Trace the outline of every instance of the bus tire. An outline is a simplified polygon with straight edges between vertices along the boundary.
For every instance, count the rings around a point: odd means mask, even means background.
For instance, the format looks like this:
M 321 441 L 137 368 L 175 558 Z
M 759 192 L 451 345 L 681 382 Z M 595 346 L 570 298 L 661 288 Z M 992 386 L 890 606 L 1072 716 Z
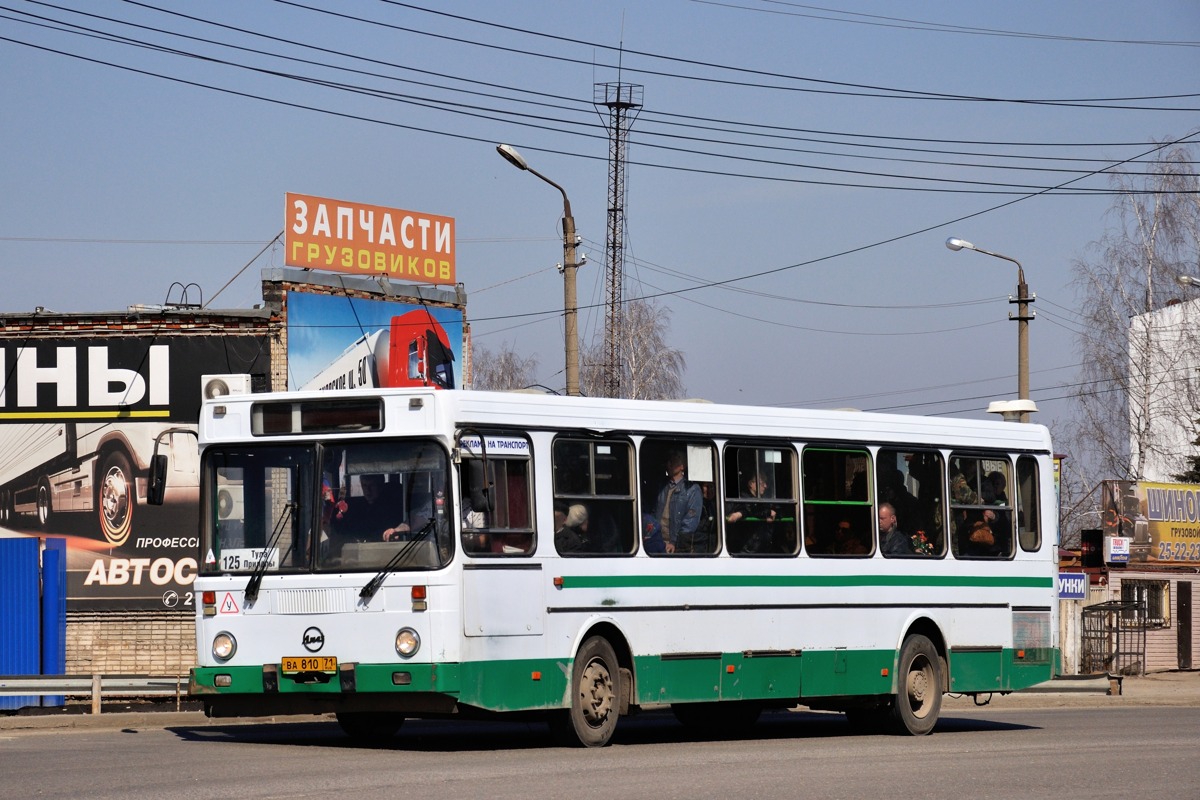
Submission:
M 926 735 L 932 731 L 938 719 L 942 697 L 943 680 L 940 657 L 932 642 L 923 635 L 915 634 L 906 638 L 901 648 L 897 674 L 897 691 L 892 704 L 892 719 L 897 733 L 912 735 Z
M 121 546 L 129 537 L 136 499 L 136 491 L 134 478 L 128 458 L 121 451 L 112 451 L 102 459 L 97 491 L 97 504 L 100 529 L 106 540 L 114 546 Z
M 53 515 L 52 498 L 50 486 L 47 479 L 43 478 L 38 483 L 36 498 L 36 505 L 37 521 L 40 528 L 44 530 L 48 528 Z
M 594 636 L 586 639 L 573 660 L 570 707 L 552 718 L 551 729 L 566 743 L 590 747 L 602 747 L 609 744 L 616 727 L 621 707 L 619 665 L 611 644 L 604 637 Z
M 337 712 L 335 716 L 340 727 L 346 735 L 360 743 L 378 743 L 385 742 L 393 737 L 401 727 L 405 719 L 401 714 L 382 712 Z

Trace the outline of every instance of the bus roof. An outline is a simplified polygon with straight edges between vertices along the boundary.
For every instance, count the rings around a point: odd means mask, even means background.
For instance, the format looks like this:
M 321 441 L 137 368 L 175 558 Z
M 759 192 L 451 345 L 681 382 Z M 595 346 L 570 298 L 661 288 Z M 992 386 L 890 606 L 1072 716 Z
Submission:
M 656 401 L 564 396 L 523 392 L 498 392 L 468 390 L 372 389 L 337 392 L 314 391 L 232 395 L 205 402 L 201 413 L 201 441 L 244 441 L 250 438 L 250 406 L 257 403 L 318 401 L 324 404 L 343 398 L 381 397 L 389 420 L 403 419 L 404 410 L 423 409 L 420 428 L 443 433 L 464 425 L 523 429 L 649 432 L 724 438 L 785 438 L 797 440 L 866 441 L 1051 452 L 1050 436 L 1046 426 L 999 420 L 962 419 L 843 410 L 822 410 L 722 404 L 699 401 Z M 414 433 L 418 430 L 406 423 L 383 431 Z M 227 413 L 213 414 L 216 406 L 223 406 Z M 237 405 L 245 410 L 232 414 Z

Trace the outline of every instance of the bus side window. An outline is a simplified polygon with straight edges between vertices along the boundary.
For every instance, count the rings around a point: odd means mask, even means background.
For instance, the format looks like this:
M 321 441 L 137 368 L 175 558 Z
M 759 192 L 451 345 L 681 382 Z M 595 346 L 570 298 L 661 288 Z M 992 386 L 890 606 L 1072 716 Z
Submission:
M 647 437 L 639 447 L 639 475 L 641 498 L 641 528 L 642 548 L 648 555 L 712 555 L 717 552 L 716 499 L 713 487 L 716 473 L 716 448 L 711 442 Z
M 635 493 L 632 446 L 628 441 L 615 439 L 573 439 L 561 437 L 555 439 L 552 449 L 552 468 L 554 487 L 553 505 L 568 508 L 578 506 L 587 512 L 586 535 L 581 535 L 579 543 L 570 538 L 571 547 L 565 548 L 569 537 L 557 537 L 560 555 L 631 555 L 636 547 Z
M 1038 500 L 1038 467 L 1036 459 L 1030 456 L 1020 456 L 1017 462 L 1017 484 L 1016 495 L 1018 536 L 1021 548 L 1026 551 L 1037 551 L 1041 545 L 1041 531 Z
M 723 515 L 728 553 L 734 556 L 750 555 L 763 556 L 795 555 L 799 549 L 795 455 L 789 446 L 730 446 L 724 452 L 725 503 Z
M 1007 558 L 1012 556 L 1014 545 L 1014 514 L 1009 495 L 1011 464 L 1005 454 L 969 456 L 953 454 L 950 460 L 949 500 L 951 512 L 951 544 L 956 556 L 968 558 Z
M 870 479 L 870 455 L 866 450 L 808 447 L 803 451 L 803 470 L 805 529 L 805 549 L 812 556 L 868 556 L 873 552 L 874 526 Z
M 464 457 L 460 467 L 460 483 L 462 542 L 466 552 L 476 555 L 500 555 L 523 556 L 532 554 L 536 543 L 531 514 L 532 483 L 530 479 L 530 462 L 527 456 L 493 456 L 489 453 L 486 470 L 482 458 Z M 509 447 L 511 452 L 530 452 L 529 442 L 522 437 L 498 437 L 520 446 Z
M 944 468 L 941 453 L 934 451 L 918 451 L 881 448 L 877 455 L 877 503 L 891 505 L 896 519 L 893 535 L 885 536 L 884 531 L 879 531 L 879 547 L 885 557 L 926 556 L 939 556 L 945 553 L 944 504 L 942 498 Z

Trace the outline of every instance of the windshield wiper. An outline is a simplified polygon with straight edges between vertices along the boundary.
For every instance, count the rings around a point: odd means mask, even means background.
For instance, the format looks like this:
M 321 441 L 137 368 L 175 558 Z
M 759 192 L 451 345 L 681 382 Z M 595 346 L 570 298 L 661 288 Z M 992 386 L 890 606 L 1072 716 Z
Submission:
M 270 554 L 277 544 L 278 540 L 290 519 L 293 511 L 297 505 L 294 501 L 286 504 L 279 517 L 272 532 L 271 536 L 255 565 L 244 592 L 245 600 L 250 603 L 254 602 L 257 598 L 262 579 L 270 563 Z
M 387 563 L 360 591 L 360 598 L 370 599 L 378 590 L 386 578 L 405 558 L 436 526 L 436 519 L 430 519 Z

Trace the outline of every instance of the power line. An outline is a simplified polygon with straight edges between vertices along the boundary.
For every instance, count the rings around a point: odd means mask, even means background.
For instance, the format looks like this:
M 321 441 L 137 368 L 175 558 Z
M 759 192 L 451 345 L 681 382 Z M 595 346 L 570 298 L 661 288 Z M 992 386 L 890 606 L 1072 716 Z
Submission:
M 747 87 L 830 94 L 922 100 L 946 100 L 1029 105 L 1066 106 L 1081 108 L 1105 107 L 1105 103 L 1176 99 L 1191 99 L 1200 97 L 1197 93 L 1170 95 L 1105 98 L 1048 99 L 1012 99 L 917 90 L 814 78 L 664 55 L 628 48 L 592 42 L 587 46 L 600 50 L 621 54 L 622 58 L 637 56 L 683 65 L 824 86 L 842 87 L 839 91 L 701 77 L 636 68 L 622 62 L 621 69 L 629 72 Z M 582 60 L 478 42 L 473 40 L 422 31 L 412 28 L 319 9 L 291 0 L 275 0 L 275 2 L 380 26 L 464 44 L 560 61 L 588 64 Z M 509 32 L 562 42 L 578 47 L 578 39 L 491 22 L 395 0 L 379 0 L 386 4 Z M 1106 106 L 1126 110 L 1195 111 L 1200 109 L 1164 108 L 1149 108 L 1126 106 Z M 603 65 L 615 70 L 617 65 Z
M 1025 184 L 1004 184 L 993 181 L 971 181 L 959 178 L 943 178 L 849 169 L 812 164 L 798 163 L 719 152 L 699 151 L 691 147 L 678 147 L 649 142 L 645 146 L 669 152 L 776 167 L 781 166 L 797 169 L 890 180 L 935 182 L 936 186 L 902 186 L 814 180 L 776 175 L 766 176 L 710 170 L 702 170 L 674 165 L 634 162 L 644 166 L 738 176 L 758 179 L 781 180 L 809 184 L 912 191 L 945 191 L 967 193 L 989 193 L 1008 194 L 1015 190 L 1029 191 L 1047 188 Z M 151 47 L 162 52 L 193 58 L 256 72 L 262 74 L 395 101 L 444 112 L 463 114 L 499 122 L 494 115 L 500 114 L 509 117 L 508 123 L 550 131 L 558 134 L 565 133 L 595 139 L 604 138 L 598 134 L 562 130 L 565 125 L 594 129 L 589 123 L 519 113 L 503 109 L 485 108 L 358 87 L 326 80 L 280 72 L 162 47 L 104 33 L 101 38 L 129 45 Z M 1067 167 L 1046 168 L 924 160 L 831 153 L 748 143 L 649 133 L 655 135 L 690 142 L 698 142 L 743 148 L 766 149 L 779 149 L 795 152 L 807 152 L 839 158 L 861 158 L 871 160 L 900 161 L 941 166 L 954 166 L 998 170 L 1025 170 L 1092 175 L 1097 171 L 1080 172 Z M 251 49 L 183 34 L 137 25 L 136 27 L 249 52 L 263 53 Z M 1062 192 L 1109 195 L 1113 190 L 1081 187 L 1071 187 L 1061 184 L 1054 192 Z M 283 102 L 189 81 L 181 81 L 219 91 L 226 91 L 272 102 Z M 551 128 L 523 120 L 534 120 L 553 123 Z M 253 35 L 260 34 L 231 26 L 219 25 Z M 384 124 L 394 124 L 355 115 L 346 115 Z M 157 73 L 148 73 L 167 79 L 181 80 Z M 272 57 L 298 60 L 276 54 L 264 54 Z M 319 64 L 322 68 L 341 69 L 328 64 Z M 293 42 L 275 37 L 266 37 L 274 41 Z M 142 3 L 136 5 L 156 10 L 162 10 Z M 303 63 L 318 64 L 310 59 L 302 59 Z M 100 17 L 105 20 L 127 24 L 107 17 Z M 455 135 L 447 132 L 430 131 L 444 135 Z M 302 105 L 283 103 L 302 108 L 310 108 Z M 310 109 L 330 113 L 327 109 Z M 57 9 L 53 4 L 39 3 Z M 110 62 L 97 62 L 120 67 Z M 186 15 L 178 15 L 190 19 L 197 19 Z M 177 15 L 179 12 L 163 12 Z M 1061 163 L 1062 159 L 1051 159 Z
M 825 21 L 940 33 L 1080 43 L 1129 45 L 1160 47 L 1200 47 L 1200 41 L 1111 39 L 1073 35 L 1045 34 L 939 23 L 832 9 L 781 0 L 761 0 L 765 3 L 781 6 L 827 12 L 820 14 L 750 7 L 730 2 L 719 2 L 715 0 L 690 0 L 695 3 L 724 7 L 741 11 L 817 19 Z M 851 19 L 843 17 L 856 17 L 861 19 Z

